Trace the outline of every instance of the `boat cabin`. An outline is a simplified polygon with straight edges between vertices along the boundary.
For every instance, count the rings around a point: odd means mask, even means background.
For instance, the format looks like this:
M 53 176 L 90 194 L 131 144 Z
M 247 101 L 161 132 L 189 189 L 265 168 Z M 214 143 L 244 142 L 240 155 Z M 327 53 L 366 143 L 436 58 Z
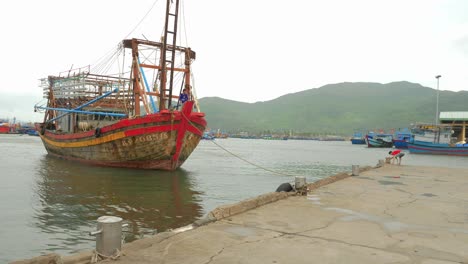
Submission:
M 452 136 L 451 136 L 454 142 L 454 143 L 458 143 L 465 144 L 466 142 L 466 127 L 468 124 L 468 112 L 462 112 L 452 111 L 450 112 L 440 112 L 439 117 L 440 124 L 450 126 L 452 130 Z

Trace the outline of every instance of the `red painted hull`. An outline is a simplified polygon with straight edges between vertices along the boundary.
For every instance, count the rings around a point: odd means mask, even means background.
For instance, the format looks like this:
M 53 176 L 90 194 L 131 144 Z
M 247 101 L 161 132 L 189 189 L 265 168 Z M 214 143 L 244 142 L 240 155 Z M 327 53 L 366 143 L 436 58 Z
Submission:
M 0 134 L 5 134 L 9 132 L 10 128 L 9 126 L 0 126 Z
M 193 102 L 187 102 L 181 111 L 165 111 L 131 119 L 122 119 L 111 125 L 85 132 L 65 134 L 58 133 L 54 130 L 45 130 L 40 136 L 49 154 L 57 157 L 89 164 L 104 166 L 149 169 L 174 170 L 182 165 L 199 143 L 206 126 L 206 121 L 203 113 L 192 113 Z M 36 124 L 39 132 L 42 124 Z

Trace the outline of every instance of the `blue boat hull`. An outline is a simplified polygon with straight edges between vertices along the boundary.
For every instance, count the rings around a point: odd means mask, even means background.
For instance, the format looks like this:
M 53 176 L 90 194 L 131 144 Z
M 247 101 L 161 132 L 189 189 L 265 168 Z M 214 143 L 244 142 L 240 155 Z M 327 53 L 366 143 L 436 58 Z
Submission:
M 366 144 L 365 139 L 363 138 L 355 138 L 351 139 L 352 144 Z
M 396 148 L 401 149 L 407 149 L 408 147 L 408 143 L 411 139 L 412 138 L 412 134 L 409 129 L 405 128 L 405 129 L 397 131 L 394 135 L 393 138 L 393 143 Z
M 393 142 L 393 146 L 394 144 L 395 148 L 400 149 L 407 149 L 408 147 L 408 141 L 404 140 L 400 140 L 394 139 Z
M 410 153 L 421 154 L 429 154 L 442 155 L 463 156 L 468 156 L 468 144 L 464 144 L 463 146 L 452 147 L 447 144 L 440 144 L 421 141 L 416 141 L 412 142 L 408 142 L 408 148 Z

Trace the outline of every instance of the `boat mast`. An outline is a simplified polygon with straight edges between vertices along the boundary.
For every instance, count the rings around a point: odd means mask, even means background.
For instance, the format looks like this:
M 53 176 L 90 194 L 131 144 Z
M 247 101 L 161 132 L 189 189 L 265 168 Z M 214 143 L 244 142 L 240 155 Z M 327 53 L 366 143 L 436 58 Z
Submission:
M 174 74 L 175 52 L 177 32 L 178 17 L 179 7 L 179 0 L 175 0 L 175 5 L 170 5 L 174 0 L 167 0 L 166 7 L 166 11 L 165 26 L 162 46 L 161 53 L 161 78 L 159 108 L 160 110 L 167 109 L 171 108 L 172 98 L 172 94 Z M 169 72 L 169 80 L 167 80 L 167 76 Z M 166 107 L 166 100 L 167 102 L 167 108 Z
M 134 102 L 134 115 L 139 117 L 140 113 L 139 105 L 142 101 L 145 105 L 145 96 L 157 96 L 159 99 L 159 111 L 172 108 L 172 99 L 179 99 L 179 94 L 173 94 L 174 84 L 174 72 L 182 72 L 184 75 L 183 79 L 184 87 L 188 90 L 189 100 L 192 100 L 191 91 L 192 87 L 191 82 L 191 61 L 196 59 L 196 53 L 188 47 L 184 47 L 176 46 L 176 41 L 179 7 L 179 0 L 167 0 L 164 34 L 161 38 L 161 42 L 156 42 L 147 40 L 135 39 L 136 38 L 123 40 L 123 46 L 132 50 L 132 54 L 133 60 L 132 64 L 131 77 L 133 89 Z M 154 64 L 149 64 L 145 61 L 139 62 L 139 45 L 153 47 L 159 50 L 160 54 L 158 62 Z M 159 81 L 159 86 L 155 83 L 156 90 L 146 92 L 142 90 L 146 86 L 143 82 L 144 77 L 143 68 L 148 68 L 158 70 L 157 77 Z M 184 62 L 184 66 L 180 68 L 176 68 L 175 62 L 177 54 Z
M 461 140 L 459 141 L 465 141 L 466 135 L 466 125 L 465 121 L 463 121 L 462 126 L 461 136 Z
M 134 115 L 136 116 L 140 116 L 140 101 L 141 89 L 139 79 L 139 69 L 137 61 L 138 55 L 138 43 L 135 41 L 131 41 L 130 46 L 131 44 L 132 54 L 132 68 L 131 75 L 133 75 L 133 93 L 134 101 Z

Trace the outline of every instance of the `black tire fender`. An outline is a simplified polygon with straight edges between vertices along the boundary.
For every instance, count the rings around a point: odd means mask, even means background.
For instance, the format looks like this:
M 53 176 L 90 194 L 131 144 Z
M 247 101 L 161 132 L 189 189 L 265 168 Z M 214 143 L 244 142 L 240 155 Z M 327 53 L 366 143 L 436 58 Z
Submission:
M 97 127 L 99 128 L 96 128 L 95 133 L 95 137 L 98 138 L 101 136 L 101 128 Z
M 280 184 L 276 190 L 276 192 L 283 192 L 281 191 L 287 192 L 291 192 L 293 189 L 292 185 L 289 183 L 282 183 L 281 186 Z

